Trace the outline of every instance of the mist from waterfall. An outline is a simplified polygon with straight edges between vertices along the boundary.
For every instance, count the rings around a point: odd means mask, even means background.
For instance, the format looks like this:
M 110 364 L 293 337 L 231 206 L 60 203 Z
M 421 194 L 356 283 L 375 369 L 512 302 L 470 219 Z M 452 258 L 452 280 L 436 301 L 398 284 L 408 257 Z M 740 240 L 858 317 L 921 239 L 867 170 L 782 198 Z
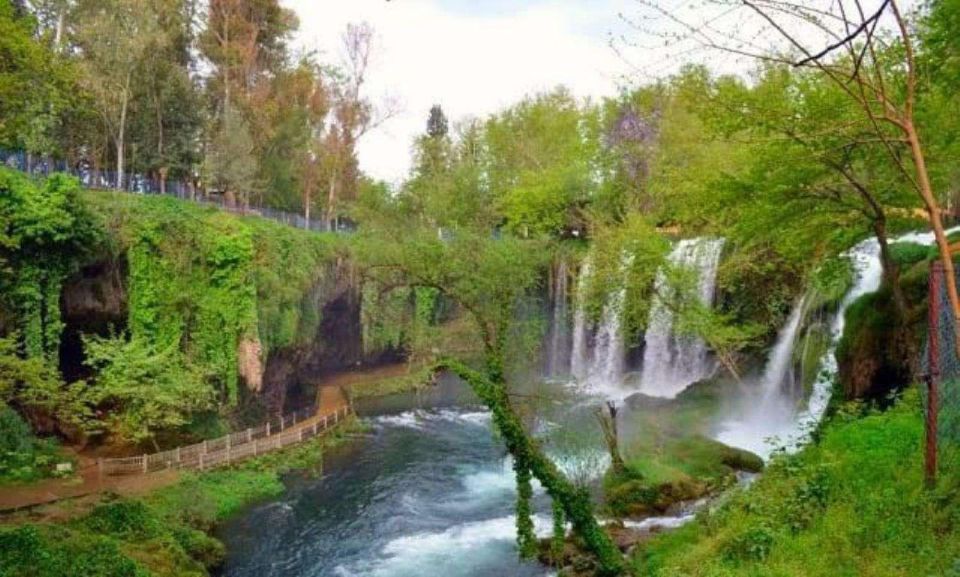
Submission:
M 845 253 L 853 265 L 854 273 L 852 284 L 842 300 L 830 326 L 830 343 L 819 363 L 819 374 L 813 385 L 810 397 L 800 410 L 794 409 L 789 420 L 785 420 L 777 411 L 765 412 L 759 408 L 754 418 L 770 420 L 766 425 L 752 427 L 751 419 L 745 418 L 727 421 L 721 428 L 716 438 L 730 445 L 750 450 L 767 460 L 777 448 L 789 453 L 794 452 L 809 440 L 810 435 L 822 418 L 827 409 L 838 370 L 836 349 L 845 327 L 845 314 L 850 305 L 864 295 L 875 292 L 880 288 L 883 270 L 880 258 L 880 246 L 876 238 L 871 237 L 859 243 Z M 908 242 L 926 245 L 932 244 L 934 240 L 933 232 L 907 234 L 891 239 L 889 243 Z M 777 345 L 772 349 L 768 367 L 774 364 L 781 343 L 779 338 Z M 792 350 L 797 340 L 795 335 L 789 342 L 790 354 L 786 358 L 792 358 Z M 781 336 L 788 332 L 794 319 L 792 314 L 791 319 L 781 332 Z M 945 232 L 950 233 L 957 231 L 960 227 L 955 227 Z
M 653 396 L 672 398 L 695 381 L 708 377 L 715 370 L 715 363 L 709 356 L 706 344 L 700 337 L 674 334 L 674 312 L 656 297 L 651 307 L 645 342 L 640 392 Z M 696 296 L 704 305 L 712 305 L 715 290 L 717 270 L 724 242 L 723 238 L 697 238 L 680 240 L 668 257 L 671 265 L 692 268 L 698 272 Z M 657 273 L 655 287 L 658 294 L 667 294 L 672 291 L 666 273 L 662 270 Z
M 795 304 L 785 325 L 781 328 L 775 344 L 771 350 L 762 376 L 758 382 L 747 385 L 748 391 L 741 401 L 737 417 L 722 424 L 717 439 L 725 444 L 749 450 L 768 459 L 772 447 L 765 440 L 793 432 L 796 409 L 796 400 L 791 393 L 793 378 L 793 354 L 801 326 L 807 299 L 806 295 Z

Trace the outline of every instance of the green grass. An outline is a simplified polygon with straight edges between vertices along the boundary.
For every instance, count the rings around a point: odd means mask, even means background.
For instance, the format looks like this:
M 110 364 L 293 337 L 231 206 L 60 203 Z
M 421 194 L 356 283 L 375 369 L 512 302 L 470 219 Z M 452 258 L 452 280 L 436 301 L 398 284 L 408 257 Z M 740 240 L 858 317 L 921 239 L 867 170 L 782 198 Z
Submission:
M 696 499 L 734 483 L 736 470 L 761 470 L 763 465 L 759 457 L 710 439 L 706 435 L 724 395 L 732 383 L 724 379 L 714 379 L 693 385 L 671 402 L 650 401 L 651 405 L 631 414 L 630 428 L 621 435 L 621 450 L 628 471 L 619 475 L 611 473 L 604 478 L 604 500 L 607 511 L 616 516 L 635 516 L 661 513 L 675 502 Z
M 292 448 L 245 461 L 228 468 L 198 474 L 188 473 L 175 485 L 161 489 L 141 499 L 108 497 L 85 516 L 60 524 L 28 524 L 0 529 L 0 577 L 207 577 L 207 569 L 221 562 L 225 553 L 223 545 L 207 534 L 217 525 L 253 503 L 281 495 L 284 488 L 280 475 L 294 470 L 319 471 L 323 450 L 341 442 L 361 425 L 355 421 L 325 436 Z
M 923 432 L 918 395 L 911 389 L 903 401 L 885 413 L 861 416 L 843 412 L 824 428 L 820 442 L 791 457 L 781 458 L 748 490 L 735 494 L 714 512 L 703 515 L 685 528 L 658 536 L 634 556 L 635 574 L 665 577 L 855 577 L 913 577 L 956 576 L 960 554 L 960 481 L 956 466 L 960 452 L 955 447 L 943 450 L 944 464 L 939 489 L 930 492 L 923 488 L 921 443 Z

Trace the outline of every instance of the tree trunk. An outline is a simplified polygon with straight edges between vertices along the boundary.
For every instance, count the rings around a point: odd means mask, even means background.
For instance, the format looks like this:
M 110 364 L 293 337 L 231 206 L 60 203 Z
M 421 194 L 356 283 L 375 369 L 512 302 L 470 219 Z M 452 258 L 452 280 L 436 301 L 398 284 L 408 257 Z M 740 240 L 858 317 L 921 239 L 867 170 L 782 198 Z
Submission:
M 63 32 L 65 24 L 65 7 L 59 11 L 55 30 L 54 43 L 54 52 L 59 54 L 62 41 Z
M 947 291 L 951 306 L 955 344 L 958 356 L 960 356 L 960 296 L 958 292 L 954 266 L 949 246 L 942 222 L 939 205 L 934 195 L 927 170 L 924 155 L 917 131 L 911 119 L 904 122 L 904 131 L 909 142 L 916 171 L 921 196 L 927 208 L 943 265 Z
M 602 408 L 597 408 L 597 415 L 611 459 L 611 465 L 615 474 L 621 474 L 625 472 L 626 468 L 619 449 L 619 442 L 617 418 L 618 409 L 614 401 L 607 401 L 606 405 L 609 414 L 605 414 Z
M 116 186 L 118 190 L 122 190 L 124 181 L 124 159 L 125 137 L 125 127 L 129 95 L 129 89 L 130 76 L 128 73 L 126 87 L 121 96 L 121 111 L 120 118 L 117 129 L 117 139 L 116 143 L 117 153 L 117 181 Z
M 336 176 L 335 174 L 330 177 L 328 195 L 328 200 L 326 210 L 325 220 L 329 223 L 332 223 L 334 211 L 334 206 L 336 199 Z
M 880 249 L 880 258 L 884 277 L 890 287 L 894 302 L 896 312 L 901 322 L 906 320 L 907 316 L 907 309 L 906 302 L 900 282 L 900 275 L 899 266 L 894 260 L 889 248 L 889 240 L 886 229 L 886 223 L 885 218 L 881 218 L 874 220 L 873 225 L 874 230 Z
M 521 419 L 512 406 L 497 361 L 488 361 L 492 373 L 490 378 L 455 361 L 445 361 L 438 365 L 434 370 L 450 370 L 466 381 L 493 413 L 493 420 L 515 462 L 527 463 L 530 471 L 540 482 L 551 497 L 562 506 L 565 515 L 586 546 L 596 557 L 598 564 L 597 575 L 611 577 L 622 574 L 624 567 L 623 557 L 608 535 L 600 526 L 595 517 L 589 493 L 586 489 L 576 487 L 544 453 L 538 444 L 527 436 Z

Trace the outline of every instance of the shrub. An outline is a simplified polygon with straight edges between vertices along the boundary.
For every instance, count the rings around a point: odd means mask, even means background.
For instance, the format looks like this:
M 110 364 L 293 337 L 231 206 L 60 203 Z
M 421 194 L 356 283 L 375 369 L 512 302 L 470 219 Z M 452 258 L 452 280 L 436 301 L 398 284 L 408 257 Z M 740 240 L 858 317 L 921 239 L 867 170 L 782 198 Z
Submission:
M 929 247 L 921 244 L 910 242 L 898 242 L 888 245 L 892 259 L 901 266 L 913 264 L 927 259 L 929 255 Z
M 56 447 L 52 442 L 37 439 L 33 434 L 29 425 L 14 411 L 5 405 L 0 404 L 0 481 L 11 481 L 18 482 L 35 480 L 50 475 L 54 472 L 52 465 L 57 460 Z
M 723 548 L 723 554 L 727 559 L 732 560 L 762 561 L 768 557 L 772 549 L 775 540 L 772 530 L 763 524 L 748 529 L 728 541 Z
M 98 506 L 83 520 L 83 524 L 93 532 L 125 539 L 149 539 L 160 535 L 162 531 L 160 522 L 155 513 L 142 502 L 135 500 L 121 500 L 109 504 Z

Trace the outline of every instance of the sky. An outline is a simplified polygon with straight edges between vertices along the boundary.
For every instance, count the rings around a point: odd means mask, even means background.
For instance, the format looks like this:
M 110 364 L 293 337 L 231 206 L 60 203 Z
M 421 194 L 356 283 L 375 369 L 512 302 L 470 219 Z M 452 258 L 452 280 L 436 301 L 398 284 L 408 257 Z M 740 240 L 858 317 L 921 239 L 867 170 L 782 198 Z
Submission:
M 321 61 L 336 62 L 342 58 L 341 37 L 348 23 L 367 21 L 378 33 L 366 94 L 375 102 L 393 98 L 399 105 L 400 113 L 360 140 L 359 153 L 361 169 L 374 177 L 395 183 L 408 174 L 412 140 L 425 130 L 427 114 L 432 104 L 440 104 L 452 122 L 471 116 L 481 118 L 520 100 L 523 96 L 565 85 L 581 98 L 614 95 L 630 67 L 609 45 L 610 34 L 620 33 L 626 26 L 617 13 L 629 9 L 635 0 L 284 0 L 284 5 L 296 11 L 301 22 L 295 43 L 302 50 L 318 50 Z
M 757 63 L 749 57 L 739 57 L 729 50 L 709 51 L 695 38 L 682 39 L 684 31 L 679 21 L 712 31 L 714 41 L 739 51 L 765 52 L 784 40 L 757 15 L 739 3 L 707 0 L 280 0 L 299 15 L 300 25 L 294 45 L 302 51 L 317 52 L 321 61 L 334 64 L 342 60 L 342 34 L 349 23 L 369 22 L 377 34 L 365 95 L 375 103 L 393 100 L 401 112 L 361 139 L 358 149 L 361 169 L 369 175 L 396 184 L 409 174 L 413 139 L 424 132 L 429 108 L 439 103 L 453 123 L 469 117 L 483 118 L 532 94 L 564 85 L 581 99 L 616 95 L 619 88 L 661 77 L 677 70 L 685 62 L 695 61 L 707 64 L 714 72 L 744 74 Z M 775 14 L 780 24 L 817 51 L 831 40 L 803 20 L 790 22 L 783 13 Z M 836 0 L 802 0 L 805 6 L 835 12 Z M 868 15 L 884 0 L 861 0 Z M 903 4 L 909 9 L 916 0 L 906 0 Z M 654 3 L 662 12 L 649 7 Z

